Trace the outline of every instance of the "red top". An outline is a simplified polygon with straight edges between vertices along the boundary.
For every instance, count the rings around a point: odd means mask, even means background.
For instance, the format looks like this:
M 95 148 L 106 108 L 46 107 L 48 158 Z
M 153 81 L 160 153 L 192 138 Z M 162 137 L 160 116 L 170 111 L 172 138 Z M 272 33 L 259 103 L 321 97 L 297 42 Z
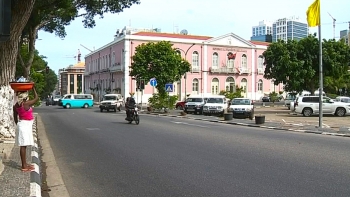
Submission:
M 16 110 L 18 114 L 20 120 L 33 120 L 34 118 L 33 111 L 31 107 L 27 110 L 25 110 L 23 105 L 20 105 L 22 106 L 16 108 Z

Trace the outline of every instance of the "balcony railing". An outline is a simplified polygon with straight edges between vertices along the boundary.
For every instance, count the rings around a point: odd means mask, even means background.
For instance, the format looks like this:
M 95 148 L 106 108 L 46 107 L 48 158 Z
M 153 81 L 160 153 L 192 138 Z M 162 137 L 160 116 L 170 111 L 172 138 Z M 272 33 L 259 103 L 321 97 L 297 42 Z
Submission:
M 236 69 L 234 68 L 223 67 L 215 68 L 211 67 L 210 70 L 211 73 L 236 73 Z
M 249 74 L 250 73 L 250 69 L 246 68 L 241 68 L 240 71 L 240 73 L 245 74 Z
M 122 71 L 122 66 L 120 65 L 115 64 L 115 65 L 109 68 L 110 72 L 115 72 Z
M 192 67 L 191 70 L 191 72 L 195 72 L 196 73 L 200 72 L 200 69 L 197 67 Z

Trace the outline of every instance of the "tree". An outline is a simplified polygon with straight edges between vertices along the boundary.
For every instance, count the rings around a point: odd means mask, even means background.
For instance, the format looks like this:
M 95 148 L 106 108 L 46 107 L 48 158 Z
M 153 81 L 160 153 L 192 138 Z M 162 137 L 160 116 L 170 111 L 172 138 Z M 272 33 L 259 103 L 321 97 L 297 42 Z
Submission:
M 140 77 L 146 81 L 148 81 L 152 78 L 156 78 L 157 82 L 157 87 L 160 97 L 166 97 L 165 84 L 174 82 L 180 80 L 185 73 L 190 71 L 190 63 L 186 60 L 181 57 L 172 47 L 173 46 L 170 42 L 166 41 L 159 42 L 154 42 L 144 43 L 136 47 L 135 54 L 132 58 L 131 70 L 130 75 L 136 78 Z
M 319 42 L 315 35 L 311 35 L 299 41 L 289 40 L 286 42 L 280 40 L 276 43 L 272 43 L 263 54 L 265 61 L 265 67 L 264 77 L 267 79 L 274 79 L 276 85 L 282 83 L 285 85 L 285 90 L 291 92 L 295 91 L 300 92 L 304 90 L 308 90 L 313 94 L 315 90 L 317 90 L 319 86 Z M 344 42 L 332 40 L 323 40 L 323 71 L 325 77 L 338 78 L 347 72 L 348 67 L 350 64 L 350 51 L 348 46 L 344 44 Z
M 64 31 L 64 25 L 69 24 L 67 21 L 72 20 L 79 16 L 77 15 L 78 11 L 83 11 L 83 18 L 84 27 L 92 28 L 96 25 L 93 17 L 98 16 L 103 17 L 103 14 L 108 12 L 113 13 L 118 13 L 123 11 L 123 9 L 131 7 L 134 4 L 138 4 L 140 0 L 101 0 L 97 1 L 87 0 L 59 0 L 11 0 L 11 22 L 10 37 L 7 41 L 0 43 L 0 96 L 0 114 L 2 114 L 2 119 L 0 122 L 0 135 L 7 137 L 13 137 L 15 132 L 15 127 L 13 119 L 13 110 L 12 108 L 14 93 L 9 84 L 10 81 L 15 78 L 15 72 L 19 46 L 21 46 L 22 38 L 26 37 L 27 43 L 32 42 L 29 46 L 29 51 L 34 51 L 36 35 L 33 34 L 29 36 L 31 28 L 33 28 L 33 24 L 38 24 L 37 28 L 35 28 L 36 32 L 40 29 L 50 32 L 61 32 L 57 34 L 62 36 Z M 32 64 L 27 62 L 25 65 L 26 74 L 31 69 L 27 67 Z M 34 15 L 31 15 L 34 5 L 35 3 L 35 9 Z M 30 23 L 26 28 L 26 26 L 30 17 Z M 39 24 L 45 24 L 42 26 Z
M 49 73 L 45 73 L 45 69 L 47 66 L 48 62 L 45 61 L 46 56 L 39 55 L 39 51 L 35 50 L 33 61 L 31 68 L 30 75 L 26 77 L 28 77 L 35 83 L 35 87 L 38 94 L 40 98 L 46 98 L 47 96 L 48 95 L 52 93 L 55 88 L 57 84 L 57 76 L 54 71 L 50 69 Z M 28 50 L 28 46 L 26 45 L 22 45 L 20 53 L 21 53 L 21 58 L 22 56 L 25 61 L 29 58 Z M 16 68 L 16 72 L 15 76 L 24 76 L 25 72 L 26 72 L 22 65 L 18 62 L 17 63 Z

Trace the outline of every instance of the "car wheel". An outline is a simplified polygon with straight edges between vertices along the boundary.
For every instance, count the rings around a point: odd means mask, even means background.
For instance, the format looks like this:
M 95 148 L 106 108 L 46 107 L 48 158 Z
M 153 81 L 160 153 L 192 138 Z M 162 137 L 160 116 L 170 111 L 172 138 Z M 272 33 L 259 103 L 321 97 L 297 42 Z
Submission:
M 303 116 L 307 117 L 311 116 L 313 112 L 311 108 L 304 108 L 302 113 L 303 115 Z
M 339 117 L 345 116 L 346 114 L 346 110 L 344 108 L 340 107 L 341 108 L 337 108 L 335 114 Z
M 70 104 L 66 104 L 65 108 L 67 109 L 71 108 L 71 105 Z
M 89 106 L 89 105 L 85 103 L 83 107 L 86 108 L 90 107 Z

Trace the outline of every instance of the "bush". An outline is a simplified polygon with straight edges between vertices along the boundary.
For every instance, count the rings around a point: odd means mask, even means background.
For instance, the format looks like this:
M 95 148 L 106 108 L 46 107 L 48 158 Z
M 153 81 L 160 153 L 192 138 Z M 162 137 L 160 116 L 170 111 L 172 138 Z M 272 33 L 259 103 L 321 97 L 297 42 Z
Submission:
M 235 98 L 243 98 L 242 93 L 244 92 L 243 88 L 238 88 L 240 87 L 236 86 L 236 91 L 233 92 L 221 90 L 219 94 L 219 95 L 223 95 L 227 98 L 231 100 Z
M 170 96 L 166 95 L 162 96 L 160 94 L 156 93 L 157 94 L 153 94 L 153 96 L 148 99 L 149 105 L 154 109 L 160 109 L 164 108 L 173 109 L 178 99 L 178 96 L 174 95 L 175 96 Z

